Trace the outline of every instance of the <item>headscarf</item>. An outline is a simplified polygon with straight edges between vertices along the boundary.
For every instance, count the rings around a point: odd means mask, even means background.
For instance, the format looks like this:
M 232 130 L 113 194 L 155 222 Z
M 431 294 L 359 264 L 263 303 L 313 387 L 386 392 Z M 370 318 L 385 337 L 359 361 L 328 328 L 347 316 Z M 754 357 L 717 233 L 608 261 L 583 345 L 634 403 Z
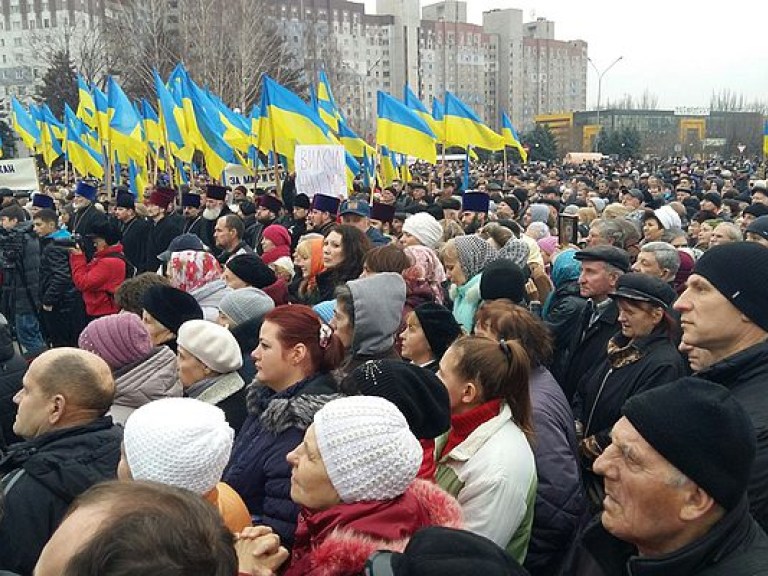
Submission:
M 551 277 L 555 290 L 550 293 L 547 298 L 542 309 L 542 316 L 546 318 L 552 306 L 556 290 L 569 282 L 577 280 L 581 272 L 581 263 L 575 259 L 576 250 L 572 249 L 568 249 L 558 254 L 554 260 L 552 267 Z
M 188 250 L 172 253 L 168 268 L 168 275 L 171 285 L 188 293 L 220 278 L 222 272 L 220 264 L 211 253 L 199 251 Z
M 443 303 L 443 293 L 441 285 L 446 279 L 445 271 L 443 266 L 434 250 L 422 245 L 407 246 L 404 251 L 413 264 L 402 272 L 407 285 L 411 283 L 428 283 L 431 290 L 435 297 L 435 301 L 441 304 Z
M 309 247 L 310 260 L 309 275 L 303 280 L 306 280 L 306 291 L 309 292 L 314 291 L 316 287 L 316 278 L 319 273 L 323 271 L 323 238 L 312 238 L 307 240 L 302 241 L 301 244 L 307 243 Z
M 523 270 L 527 265 L 529 260 L 530 250 L 528 245 L 524 240 L 512 238 L 498 251 L 498 258 L 502 258 L 513 262 Z
M 287 229 L 280 225 L 273 224 L 266 227 L 263 233 L 263 237 L 272 242 L 275 246 L 262 254 L 262 259 L 265 264 L 270 264 L 282 257 L 290 257 L 291 247 L 291 237 Z
M 497 257 L 498 251 L 486 241 L 476 235 L 459 236 L 453 239 L 458 255 L 458 260 L 462 270 L 468 281 L 481 272 L 486 265 Z

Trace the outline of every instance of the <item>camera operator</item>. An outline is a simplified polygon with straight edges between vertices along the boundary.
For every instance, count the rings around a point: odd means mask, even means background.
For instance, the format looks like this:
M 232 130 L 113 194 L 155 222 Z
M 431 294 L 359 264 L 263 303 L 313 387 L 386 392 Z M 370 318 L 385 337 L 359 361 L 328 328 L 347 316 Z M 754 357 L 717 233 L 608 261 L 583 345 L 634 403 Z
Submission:
M 87 240 L 92 241 L 94 252 L 93 258 L 88 262 L 83 251 L 83 242 L 78 242 L 77 246 L 69 248 L 70 254 L 70 264 L 73 282 L 82 295 L 88 321 L 107 315 L 116 313 L 120 310 L 113 296 L 126 277 L 126 261 L 120 241 L 120 233 L 112 223 L 105 221 L 93 226 Z
M 26 214 L 20 206 L 11 205 L 0 210 L 0 261 L 3 273 L 3 310 L 7 318 L 12 319 L 18 342 L 27 357 L 31 358 L 43 352 L 47 347 L 41 333 L 38 315 L 38 302 L 40 255 L 39 243 L 32 230 L 32 222 L 25 221 Z
M 85 310 L 81 295 L 74 286 L 70 269 L 68 248 L 76 244 L 72 236 L 65 228 L 59 228 L 57 215 L 52 209 L 42 209 L 33 216 L 33 225 L 41 246 L 40 280 L 41 320 L 44 332 L 53 347 L 78 347 L 78 337 L 85 325 Z

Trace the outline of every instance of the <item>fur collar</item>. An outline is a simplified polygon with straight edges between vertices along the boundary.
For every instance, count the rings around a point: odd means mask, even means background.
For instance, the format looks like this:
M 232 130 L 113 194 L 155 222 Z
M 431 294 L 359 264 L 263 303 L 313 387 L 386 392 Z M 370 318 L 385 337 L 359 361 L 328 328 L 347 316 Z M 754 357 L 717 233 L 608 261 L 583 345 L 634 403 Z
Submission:
M 231 372 L 216 378 L 214 383 L 203 391 L 197 398 L 198 400 L 215 405 L 233 395 L 244 387 L 244 382 L 237 372 Z
M 331 576 L 337 574 L 363 573 L 366 559 L 376 550 L 387 550 L 402 552 L 411 537 L 391 541 L 364 534 L 342 526 L 335 530 L 322 542 L 311 551 L 312 573 L 324 576 Z M 455 528 L 463 528 L 461 508 L 457 501 L 435 484 L 424 480 L 415 480 L 408 489 L 428 511 L 431 525 Z

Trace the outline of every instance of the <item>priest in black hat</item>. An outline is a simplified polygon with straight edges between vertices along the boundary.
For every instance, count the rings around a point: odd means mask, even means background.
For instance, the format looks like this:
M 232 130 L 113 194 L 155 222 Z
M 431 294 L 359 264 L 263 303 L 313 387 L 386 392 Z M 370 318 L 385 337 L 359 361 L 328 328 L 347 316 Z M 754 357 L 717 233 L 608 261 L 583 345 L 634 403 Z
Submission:
M 138 273 L 147 271 L 147 241 L 152 225 L 149 221 L 137 215 L 133 193 L 125 189 L 118 189 L 116 200 L 115 216 L 119 223 L 119 228 L 122 235 L 123 252 L 127 260 L 131 263 Z
M 206 188 L 206 196 L 205 207 L 202 214 L 202 219 L 200 232 L 199 236 L 205 245 L 210 247 L 213 254 L 217 256 L 220 254 L 221 250 L 217 248 L 214 236 L 214 232 L 217 220 L 222 216 L 232 213 L 226 202 L 229 187 L 210 184 Z

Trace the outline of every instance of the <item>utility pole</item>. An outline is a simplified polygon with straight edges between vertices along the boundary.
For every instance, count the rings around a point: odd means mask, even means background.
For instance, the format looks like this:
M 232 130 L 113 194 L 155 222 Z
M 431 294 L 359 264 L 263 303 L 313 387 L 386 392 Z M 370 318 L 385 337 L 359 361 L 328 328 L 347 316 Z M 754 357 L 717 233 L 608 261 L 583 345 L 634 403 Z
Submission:
M 602 82 L 603 78 L 608 71 L 620 61 L 623 59 L 623 56 L 619 56 L 601 72 L 594 63 L 591 58 L 588 57 L 588 61 L 592 66 L 598 76 L 598 87 L 596 113 L 597 119 L 598 131 L 594 145 L 594 151 L 598 151 L 601 129 L 600 120 L 601 102 Z

